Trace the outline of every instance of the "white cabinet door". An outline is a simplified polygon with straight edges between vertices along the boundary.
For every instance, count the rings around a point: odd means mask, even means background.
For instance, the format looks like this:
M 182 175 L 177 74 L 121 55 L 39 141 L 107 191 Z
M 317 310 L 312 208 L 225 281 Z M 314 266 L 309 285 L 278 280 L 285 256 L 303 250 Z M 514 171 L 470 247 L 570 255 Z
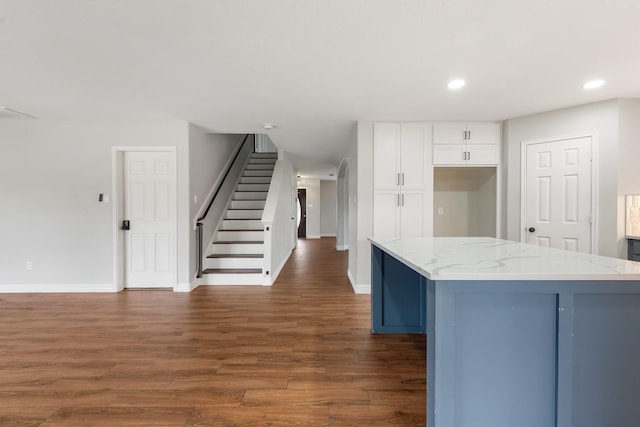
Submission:
M 458 145 L 434 145 L 433 156 L 433 165 L 462 165 L 466 163 L 464 153 L 466 149 L 466 144 L 460 144 Z
M 400 237 L 400 205 L 401 199 L 398 191 L 374 191 L 373 198 L 373 237 L 380 239 L 391 239 Z
M 433 139 L 433 144 L 465 144 L 465 139 L 466 123 L 438 123 L 434 124 Z
M 400 231 L 401 237 L 420 237 L 432 235 L 432 198 L 428 192 L 423 190 L 409 190 L 401 194 L 401 208 Z
M 403 124 L 401 128 L 401 163 L 401 185 L 403 189 L 424 189 L 431 185 L 426 166 L 430 164 L 430 144 L 427 144 L 431 137 L 430 126 L 422 124 Z
M 467 160 L 465 163 L 469 165 L 495 165 L 499 164 L 499 146 L 494 144 L 486 145 L 475 145 L 469 144 L 467 147 Z
M 373 153 L 373 183 L 374 189 L 395 189 L 399 188 L 400 159 L 400 125 L 391 123 L 375 123 L 374 128 Z
M 469 144 L 500 144 L 500 125 L 497 123 L 482 123 L 476 122 L 476 123 L 467 123 L 468 138 L 466 142 Z

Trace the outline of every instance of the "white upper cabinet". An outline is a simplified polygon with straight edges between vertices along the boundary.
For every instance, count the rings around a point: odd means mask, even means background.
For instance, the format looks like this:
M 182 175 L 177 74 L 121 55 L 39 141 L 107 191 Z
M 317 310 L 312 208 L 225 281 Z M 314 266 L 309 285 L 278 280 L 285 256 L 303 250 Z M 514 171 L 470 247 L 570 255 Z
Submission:
M 438 123 L 434 125 L 433 150 L 433 165 L 496 165 L 500 163 L 500 124 L 491 122 L 472 122 L 468 123 Z
M 374 189 L 394 189 L 399 187 L 400 183 L 398 175 L 401 167 L 400 162 L 400 124 L 375 123 L 374 126 L 373 159 L 373 183 Z
M 374 128 L 373 166 L 374 174 L 373 181 L 374 189 L 421 189 L 430 188 L 432 184 L 430 176 L 427 172 L 431 163 L 431 140 L 432 128 L 431 124 L 415 123 L 375 123 Z

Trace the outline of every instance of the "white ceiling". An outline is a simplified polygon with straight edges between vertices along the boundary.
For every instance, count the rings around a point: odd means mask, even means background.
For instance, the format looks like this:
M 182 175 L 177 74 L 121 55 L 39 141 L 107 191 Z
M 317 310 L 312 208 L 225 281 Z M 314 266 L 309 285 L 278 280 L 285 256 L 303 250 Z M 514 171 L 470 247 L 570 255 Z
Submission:
M 379 0 L 0 0 L 0 104 L 43 119 L 100 120 L 186 120 L 220 133 L 262 132 L 263 123 L 275 123 L 277 128 L 268 132 L 277 146 L 294 154 L 302 175 L 334 173 L 358 119 L 385 120 L 498 120 L 611 98 L 640 96 L 640 0 L 629 0 Z M 586 92 L 581 85 L 592 78 L 607 79 L 604 88 Z M 445 87 L 452 77 L 466 78 L 467 87 L 454 93 Z

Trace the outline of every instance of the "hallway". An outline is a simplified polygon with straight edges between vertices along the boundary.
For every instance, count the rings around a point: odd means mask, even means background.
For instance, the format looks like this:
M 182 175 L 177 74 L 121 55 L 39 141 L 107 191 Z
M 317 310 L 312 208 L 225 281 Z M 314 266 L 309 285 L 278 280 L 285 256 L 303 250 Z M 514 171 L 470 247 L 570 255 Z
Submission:
M 347 252 L 336 252 L 334 239 L 301 240 L 273 287 L 239 286 L 203 286 L 188 294 L 159 291 L 129 291 L 113 294 L 0 294 L 0 426 L 266 426 L 375 426 L 379 425 L 414 426 L 425 425 L 425 337 L 413 335 L 370 335 L 370 296 L 354 294 L 346 276 Z

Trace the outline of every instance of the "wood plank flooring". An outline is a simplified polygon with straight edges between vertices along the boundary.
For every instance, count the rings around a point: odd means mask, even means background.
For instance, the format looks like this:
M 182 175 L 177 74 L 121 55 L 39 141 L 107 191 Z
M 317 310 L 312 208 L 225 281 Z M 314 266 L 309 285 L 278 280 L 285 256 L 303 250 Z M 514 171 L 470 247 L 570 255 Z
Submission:
M 425 426 L 425 337 L 417 335 L 371 335 L 370 330 L 370 297 L 353 293 L 346 277 L 347 253 L 335 251 L 335 239 L 301 240 L 273 287 L 201 287 L 188 294 L 151 290 L 129 291 L 113 294 L 0 294 L 0 427 L 134 426 L 172 427 L 237 426 Z

